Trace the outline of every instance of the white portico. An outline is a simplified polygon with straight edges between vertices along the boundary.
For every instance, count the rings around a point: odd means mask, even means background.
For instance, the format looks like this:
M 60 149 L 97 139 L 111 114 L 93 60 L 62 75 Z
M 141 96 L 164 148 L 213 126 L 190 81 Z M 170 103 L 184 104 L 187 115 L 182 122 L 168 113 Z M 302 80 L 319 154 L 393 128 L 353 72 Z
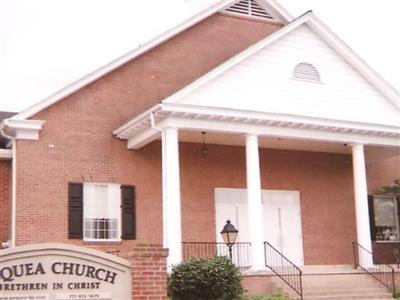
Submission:
M 400 113 L 399 94 L 367 65 L 317 18 L 310 12 L 300 17 L 171 96 L 128 122 L 113 132 L 118 138 L 127 140 L 128 149 L 138 149 L 162 136 L 162 157 L 164 246 L 170 249 L 169 264 L 176 264 L 182 260 L 182 237 L 179 164 L 179 141 L 191 141 L 187 134 L 204 132 L 236 137 L 236 141 L 240 139 L 246 150 L 247 197 L 249 237 L 251 244 L 252 269 L 259 270 L 264 268 L 262 203 L 260 179 L 259 146 L 261 139 L 266 147 L 270 147 L 269 142 L 278 139 L 290 140 L 292 145 L 308 144 L 308 151 L 319 151 L 312 148 L 315 143 L 327 143 L 343 148 L 344 143 L 352 148 L 354 193 L 357 235 L 357 242 L 371 252 L 371 242 L 368 211 L 366 174 L 365 167 L 365 146 L 400 147 Z M 226 138 L 212 141 L 218 144 L 233 145 Z M 363 259 L 368 265 L 372 264 L 372 257 Z M 179 132 L 186 132 L 181 138 Z
M 248 202 L 250 240 L 251 244 L 252 267 L 255 271 L 264 268 L 263 232 L 262 220 L 259 154 L 258 149 L 259 138 L 267 139 L 281 138 L 314 142 L 317 141 L 335 143 L 339 145 L 348 144 L 352 146 L 354 183 L 354 193 L 357 221 L 357 233 L 358 243 L 371 250 L 365 167 L 364 145 L 399 146 L 400 131 L 394 127 L 360 124 L 322 119 L 305 118 L 266 113 L 255 112 L 167 103 L 163 103 L 155 106 L 140 116 L 130 121 L 115 132 L 118 137 L 127 140 L 129 149 L 137 149 L 156 139 L 161 136 L 162 141 L 163 181 L 163 204 L 164 246 L 170 249 L 169 264 L 179 263 L 182 259 L 182 235 L 180 193 L 179 154 L 179 131 L 205 132 L 216 132 L 234 135 L 243 140 L 246 148 L 247 194 Z

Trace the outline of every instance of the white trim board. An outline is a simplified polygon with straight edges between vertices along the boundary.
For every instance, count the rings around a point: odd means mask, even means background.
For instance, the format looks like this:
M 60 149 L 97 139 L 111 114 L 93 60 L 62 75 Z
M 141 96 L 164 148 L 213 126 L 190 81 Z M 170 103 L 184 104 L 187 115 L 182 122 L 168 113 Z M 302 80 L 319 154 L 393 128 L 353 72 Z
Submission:
M 0 149 L 0 160 L 11 160 L 13 157 L 13 153 L 11 149 Z
M 5 133 L 17 139 L 34 140 L 39 140 L 39 133 L 43 126 L 46 121 L 38 120 L 22 120 L 10 118 L 3 120 L 0 124 L 0 130 L 4 130 Z
M 158 138 L 160 129 L 171 127 L 183 130 L 217 132 L 231 134 L 238 134 L 251 133 L 268 137 L 277 137 L 310 140 L 339 143 L 361 143 L 365 144 L 400 147 L 400 127 L 391 126 L 369 123 L 361 123 L 296 116 L 271 113 L 256 112 L 223 108 L 207 107 L 170 103 L 163 103 L 156 105 L 141 115 L 128 122 L 112 132 L 119 138 L 127 140 L 128 149 L 137 149 Z

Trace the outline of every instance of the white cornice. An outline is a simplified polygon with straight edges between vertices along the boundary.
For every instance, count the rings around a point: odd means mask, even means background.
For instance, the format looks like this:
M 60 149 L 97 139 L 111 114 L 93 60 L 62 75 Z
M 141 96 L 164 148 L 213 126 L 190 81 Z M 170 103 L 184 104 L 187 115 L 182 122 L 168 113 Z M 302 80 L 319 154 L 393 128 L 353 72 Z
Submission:
M 271 0 L 269 1 L 260 1 L 259 4 L 270 13 L 275 17 L 282 20 L 285 25 L 293 21 L 294 17 L 281 5 L 275 0 Z
M 11 160 L 13 157 L 13 151 L 10 149 L 0 149 L 0 160 Z
M 150 114 L 151 114 L 161 109 L 161 105 L 160 104 L 156 104 L 149 109 L 145 111 L 141 114 L 134 118 L 130 120 L 126 123 L 117 129 L 113 131 L 113 134 L 117 136 L 129 128 L 133 125 L 133 126 L 138 123 L 144 120 L 145 119 L 149 118 Z
M 31 140 L 39 140 L 39 133 L 45 121 L 39 120 L 20 120 L 9 118 L 11 119 L 5 119 L 0 125 L 0 129 L 2 129 L 6 134 L 11 136 L 18 140 L 18 139 Z
M 283 114 L 259 112 L 213 107 L 168 103 L 163 103 L 152 107 L 144 113 L 116 129 L 114 133 L 118 138 L 128 140 L 128 147 L 136 149 L 155 139 L 159 132 L 153 128 L 151 120 L 152 115 L 159 128 L 171 126 L 184 130 L 219 132 L 232 134 L 241 134 L 252 133 L 269 136 L 280 136 L 336 142 L 357 142 L 371 144 L 393 146 L 400 147 L 400 126 L 392 126 L 369 123 L 363 123 Z
M 363 59 L 348 45 L 337 35 L 320 19 L 316 15 L 312 14 L 312 17 L 307 20 L 307 25 L 315 32 L 329 45 L 346 61 L 379 91 L 383 95 L 392 102 L 394 106 L 400 109 L 400 92 L 381 76 Z

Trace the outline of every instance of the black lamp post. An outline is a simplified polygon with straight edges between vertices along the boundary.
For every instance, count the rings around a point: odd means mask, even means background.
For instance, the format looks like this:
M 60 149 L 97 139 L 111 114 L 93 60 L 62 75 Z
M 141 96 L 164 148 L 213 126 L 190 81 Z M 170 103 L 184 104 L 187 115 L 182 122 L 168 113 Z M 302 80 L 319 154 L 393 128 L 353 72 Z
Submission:
M 235 243 L 237 237 L 238 231 L 231 223 L 230 220 L 227 220 L 226 223 L 221 232 L 222 237 L 225 243 L 228 247 L 229 251 L 229 255 L 231 262 L 232 260 L 232 247 Z

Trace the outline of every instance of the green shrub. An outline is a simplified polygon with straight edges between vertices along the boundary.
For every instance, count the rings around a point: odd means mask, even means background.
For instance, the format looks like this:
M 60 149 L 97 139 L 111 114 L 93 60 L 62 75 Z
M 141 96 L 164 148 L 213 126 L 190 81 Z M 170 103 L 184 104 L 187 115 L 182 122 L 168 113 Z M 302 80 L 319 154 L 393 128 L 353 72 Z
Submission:
M 168 295 L 174 300 L 230 300 L 239 299 L 242 294 L 241 279 L 240 270 L 225 257 L 216 257 L 205 259 L 195 259 L 184 262 L 173 268 L 172 273 L 169 279 L 168 288 Z

